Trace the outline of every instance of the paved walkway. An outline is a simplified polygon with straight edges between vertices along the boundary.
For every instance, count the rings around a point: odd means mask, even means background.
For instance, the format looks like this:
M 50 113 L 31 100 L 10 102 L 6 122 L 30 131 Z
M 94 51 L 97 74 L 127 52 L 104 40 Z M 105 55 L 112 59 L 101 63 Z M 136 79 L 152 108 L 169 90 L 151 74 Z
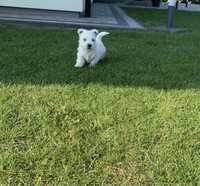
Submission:
M 200 12 L 200 4 L 188 4 L 188 7 L 185 7 L 185 3 L 179 3 L 178 8 L 178 10 L 185 11 L 196 12 Z M 160 8 L 161 9 L 167 9 L 168 7 L 167 3 L 163 4 Z
M 179 3 L 178 10 L 183 11 L 196 12 L 200 12 L 200 4 L 188 4 L 188 8 L 187 6 L 186 8 L 184 3 Z M 130 5 L 124 5 L 122 4 L 119 6 L 127 8 L 129 7 L 130 8 L 137 8 L 152 9 L 168 9 L 168 5 L 167 3 L 163 3 L 160 7 L 152 7 L 146 6 Z
M 185 7 L 185 4 L 181 3 L 180 3 L 178 7 L 178 10 L 187 11 L 196 12 L 200 12 L 200 4 L 188 4 L 188 7 Z
M 179 3 L 178 6 L 178 10 L 192 12 L 200 12 L 200 4 L 188 4 L 188 7 L 185 7 L 185 3 Z M 158 8 L 163 9 L 167 9 L 168 7 L 167 3 L 164 3 Z
M 46 25 L 56 26 L 77 27 L 93 27 L 97 28 L 102 27 L 110 28 L 127 29 L 143 29 L 143 26 L 141 25 L 133 19 L 126 15 L 124 11 L 116 5 L 99 3 L 94 3 L 92 9 L 92 18 L 86 18 L 81 16 L 77 13 L 73 13 L 60 11 L 55 11 L 30 9 L 16 8 L 0 7 L 0 22 L 4 22 L 8 23 L 9 22 L 20 23 Z

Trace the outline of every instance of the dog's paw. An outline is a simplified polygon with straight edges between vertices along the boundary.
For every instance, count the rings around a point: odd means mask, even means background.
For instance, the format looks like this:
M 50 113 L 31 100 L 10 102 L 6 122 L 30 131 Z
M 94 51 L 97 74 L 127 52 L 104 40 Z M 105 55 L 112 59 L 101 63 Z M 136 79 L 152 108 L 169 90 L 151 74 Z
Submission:
M 91 68 L 95 67 L 96 64 L 90 63 L 89 66 Z
M 79 68 L 83 67 L 83 65 L 77 64 L 74 65 L 75 68 Z

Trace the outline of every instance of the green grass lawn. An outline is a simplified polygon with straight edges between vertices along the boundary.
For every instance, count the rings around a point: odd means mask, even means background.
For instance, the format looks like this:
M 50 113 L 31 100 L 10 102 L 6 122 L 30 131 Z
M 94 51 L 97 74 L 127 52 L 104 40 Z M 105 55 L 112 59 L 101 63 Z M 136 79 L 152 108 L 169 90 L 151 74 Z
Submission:
M 162 26 L 166 26 L 167 24 L 167 10 L 161 10 L 138 8 L 127 8 L 126 10 L 129 15 L 133 17 L 138 21 L 144 24 L 144 26 L 149 27 Z M 174 26 L 177 27 L 185 28 L 193 30 L 199 31 L 200 27 L 199 21 L 200 13 L 194 12 L 175 11 L 174 14 Z
M 107 58 L 95 68 L 74 69 L 76 55 L 77 37 L 75 30 L 29 28 L 6 26 L 0 26 L 0 181 L 0 185 L 131 185 L 170 185 L 196 185 L 200 184 L 200 32 L 200 13 L 185 13 L 179 12 L 176 21 L 178 26 L 190 28 L 189 32 L 171 34 L 163 32 L 129 32 L 111 31 L 111 35 L 104 39 L 108 49 Z M 166 12 L 137 9 L 128 9 L 129 14 L 149 25 L 164 24 Z

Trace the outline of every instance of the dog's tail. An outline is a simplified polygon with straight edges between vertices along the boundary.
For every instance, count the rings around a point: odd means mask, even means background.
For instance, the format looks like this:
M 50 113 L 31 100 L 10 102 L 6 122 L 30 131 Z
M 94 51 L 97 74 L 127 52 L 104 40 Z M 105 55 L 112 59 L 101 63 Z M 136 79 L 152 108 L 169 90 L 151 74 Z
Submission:
M 102 40 L 102 36 L 103 37 L 110 34 L 109 32 L 100 32 L 97 36 L 96 40 Z

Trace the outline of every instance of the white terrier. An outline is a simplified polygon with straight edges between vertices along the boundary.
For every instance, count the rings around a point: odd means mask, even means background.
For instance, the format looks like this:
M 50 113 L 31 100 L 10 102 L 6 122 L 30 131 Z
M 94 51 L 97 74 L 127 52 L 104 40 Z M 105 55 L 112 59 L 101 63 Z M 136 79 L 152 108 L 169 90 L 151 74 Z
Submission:
M 84 63 L 88 63 L 90 67 L 92 67 L 96 65 L 100 60 L 104 58 L 106 53 L 106 49 L 102 41 L 102 37 L 109 34 L 108 32 L 103 32 L 99 33 L 98 30 L 95 29 L 91 30 L 82 29 L 78 29 L 79 39 L 79 46 L 77 52 L 77 60 L 75 66 L 76 67 L 82 67 L 86 64 Z

